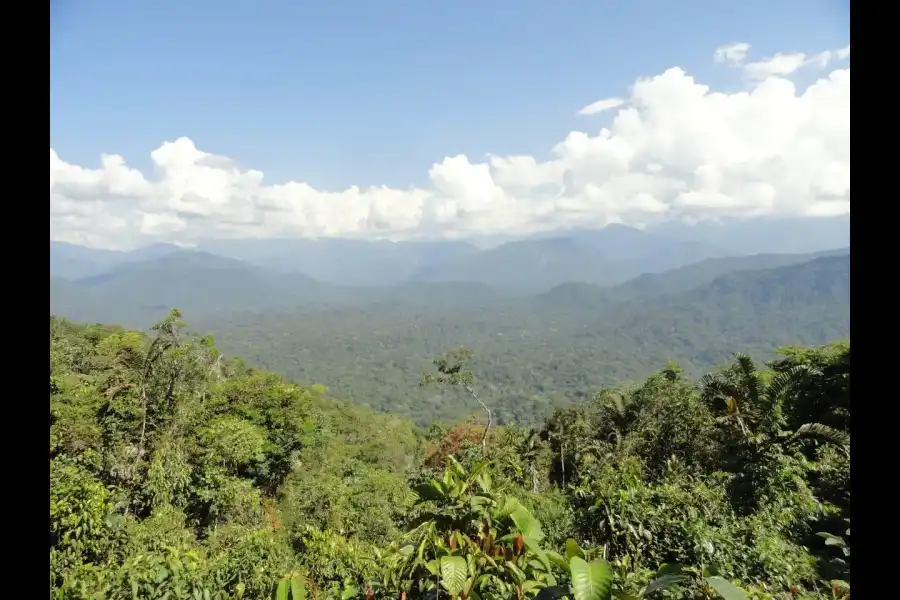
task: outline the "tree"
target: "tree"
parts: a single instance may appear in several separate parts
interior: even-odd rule
[[[457,386],[463,388],[482,408],[486,412],[488,419],[481,441],[482,449],[486,454],[486,443],[488,434],[493,423],[493,415],[491,410],[477,395],[474,387],[475,379],[472,371],[468,369],[468,363],[474,354],[470,349],[462,348],[450,352],[432,362],[437,369],[437,373],[429,373],[423,376],[420,382],[421,388],[434,384],[449,386]]]
[[[757,444],[798,439],[804,437],[814,437],[846,448],[849,444],[849,435],[831,427],[818,423],[802,423],[792,431],[786,430],[787,422],[784,413],[785,402],[795,388],[812,377],[821,377],[822,373],[815,368],[802,364],[772,374],[758,371],[753,360],[745,354],[737,353],[731,366],[722,373],[705,375],[700,382],[703,397],[711,407],[725,413],[720,416],[720,422],[736,427],[746,441]]]

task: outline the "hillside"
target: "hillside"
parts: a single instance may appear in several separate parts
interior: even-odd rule
[[[109,320],[133,326],[146,326],[165,316],[171,308],[177,307],[194,315],[246,310],[265,310],[295,306],[318,297],[323,286],[301,274],[284,275],[269,271],[235,260],[197,251],[179,249],[154,258],[126,261],[101,274],[71,281],[51,277],[50,303],[51,312],[81,320]],[[105,318],[96,319],[98,314]]]
[[[161,258],[170,253],[182,250],[180,247],[169,244],[154,244],[131,251],[125,252],[91,248],[63,242],[56,242],[50,241],[50,271],[52,276],[64,279],[74,280],[92,277],[106,273],[122,265]]]
[[[512,587],[525,585],[548,598],[654,597],[661,590],[676,598],[713,598],[709,590],[724,590],[729,599],[802,597],[814,600],[846,596],[849,586],[850,345],[786,349],[774,363],[758,366],[745,356],[696,383],[669,366],[632,387],[600,391],[578,405],[560,409],[533,429],[465,423],[419,431],[406,422],[332,399],[322,386],[303,387],[220,354],[210,337],[190,336],[175,312],[146,335],[112,326],[84,326],[50,318],[49,557],[51,598],[62,600],[86,598],[169,600],[289,597],[329,600],[427,600],[437,585],[449,591],[474,584],[466,568],[476,569],[482,598],[503,599]],[[449,355],[432,370],[433,380],[468,372],[465,357]],[[603,594],[580,589],[586,569]],[[805,268],[813,281],[829,267],[824,263]],[[452,380],[432,393],[446,401]]]
[[[668,360],[676,360],[693,375],[727,359],[735,346],[763,358],[779,345],[798,343],[820,344],[849,335],[849,255],[818,258],[798,265],[733,273],[686,292],[643,299],[639,302],[608,302],[581,289],[562,310],[540,298],[508,300],[473,309],[394,303],[312,313],[303,311],[247,315],[234,314],[194,320],[200,331],[212,331],[224,349],[300,381],[326,380],[336,393],[377,409],[407,415],[423,425],[435,419],[455,420],[473,411],[478,405],[462,396],[450,402],[418,389],[418,375],[428,368],[429,358],[455,346],[468,346],[478,352],[473,365],[485,397],[492,402],[501,422],[534,422],[553,408],[602,386],[643,377]]]

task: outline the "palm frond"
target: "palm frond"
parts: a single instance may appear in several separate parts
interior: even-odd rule
[[[777,373],[772,379],[767,388],[767,394],[772,401],[776,398],[783,398],[796,385],[809,376],[822,376],[819,371],[806,365],[797,365],[788,370]]]
[[[747,392],[747,399],[752,405],[756,406],[759,402],[761,394],[760,383],[757,370],[754,362],[750,356],[742,353],[736,353],[734,356],[736,369]]]
[[[792,439],[810,438],[817,439],[831,443],[843,447],[848,447],[850,443],[850,437],[847,433],[820,423],[807,423],[800,426],[793,434]]]
[[[727,403],[729,397],[736,398],[740,398],[742,395],[737,387],[733,383],[716,376],[707,374],[701,378],[700,383],[702,396],[707,403],[717,400],[721,400]]]

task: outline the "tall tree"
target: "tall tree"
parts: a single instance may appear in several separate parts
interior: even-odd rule
[[[420,382],[420,387],[426,387],[435,384],[454,387],[461,387],[476,401],[487,414],[487,423],[481,441],[482,448],[485,453],[487,438],[493,422],[493,414],[487,404],[480,399],[475,390],[475,376],[468,367],[469,360],[474,356],[474,352],[466,348],[461,348],[448,352],[443,356],[433,361],[436,372],[428,373],[423,376]]]

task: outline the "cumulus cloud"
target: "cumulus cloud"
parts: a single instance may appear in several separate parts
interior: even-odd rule
[[[577,114],[583,116],[592,115],[616,108],[624,104],[624,100],[617,98],[610,98],[597,101],[586,106],[579,110]]]
[[[733,44],[715,51],[715,61],[742,68],[748,77],[746,90],[717,93],[678,67],[635,81],[627,98],[600,100],[581,109],[580,114],[615,111],[608,125],[598,131],[572,131],[562,138],[546,161],[530,156],[491,156],[479,163],[463,155],[442,158],[430,166],[427,187],[408,189],[350,187],[341,191],[320,190],[302,182],[267,184],[261,171],[244,169],[228,159],[199,149],[186,137],[166,142],[152,152],[153,178],[129,166],[121,155],[103,155],[96,169],[68,163],[50,148],[50,238],[116,249],[161,240],[187,244],[205,237],[261,237],[318,236],[406,238],[522,234],[564,226],[601,226],[613,222],[641,225],[676,218],[693,222],[723,217],[847,214],[850,206],[850,68],[835,64],[849,57],[849,47],[811,55],[781,54],[747,64],[748,44]],[[802,67],[825,69],[818,80],[801,88],[788,77]]]
[[[714,53],[714,59],[716,63],[726,63],[736,65],[743,63],[749,51],[750,47],[749,43],[735,43],[723,46],[716,49]]]

